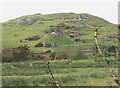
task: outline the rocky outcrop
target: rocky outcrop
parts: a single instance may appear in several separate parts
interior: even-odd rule
[[[53,46],[49,43],[44,44],[44,46],[41,42],[36,45],[34,46],[37,47],[43,47],[43,46],[47,48],[51,47]]]
[[[81,13],[83,14],[78,14],[74,16],[76,17],[74,18],[79,19],[78,15],[83,19],[89,19],[94,17],[92,16],[91,15],[86,13]]]
[[[30,41],[35,41],[40,39],[41,37],[37,35],[35,36],[34,36],[24,39]]]
[[[63,23],[62,23],[55,25],[51,25],[50,28],[51,33],[52,32],[57,31],[61,31],[61,29],[71,29],[80,30],[81,28],[82,27],[70,26]]]
[[[34,24],[34,25],[38,26],[44,22],[38,21]]]
[[[39,18],[35,16],[33,17],[22,17],[15,21],[15,22],[19,24],[30,25],[34,24],[38,19]]]
[[[71,21],[66,21],[66,23],[80,23],[80,20],[69,20]]]
[[[43,44],[41,42],[36,45],[34,46],[37,47],[43,47]]]
[[[40,13],[35,13],[37,14],[33,14],[36,15],[43,15]]]

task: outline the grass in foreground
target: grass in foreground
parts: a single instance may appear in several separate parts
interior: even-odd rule
[[[116,85],[113,80],[111,75],[109,72],[108,68],[105,67],[107,66],[103,63],[93,62],[95,63],[89,62],[90,63],[81,62],[80,60],[74,61],[76,60],[71,61],[67,61],[61,60],[63,61],[51,61],[50,66],[51,69],[55,77],[55,80],[59,82],[60,85],[65,86],[116,86]],[[52,81],[52,80],[51,76],[46,66],[46,61],[41,61],[36,62],[24,62],[4,63],[3,66],[3,86],[50,86],[52,85],[48,83]],[[116,75],[117,75],[118,71],[117,64],[115,63],[111,63],[111,65]]]

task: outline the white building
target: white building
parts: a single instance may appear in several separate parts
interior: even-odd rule
[[[57,36],[59,35],[55,32],[53,32],[49,35],[53,36]]]

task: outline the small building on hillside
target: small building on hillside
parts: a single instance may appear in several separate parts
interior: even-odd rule
[[[53,36],[57,36],[59,35],[55,32],[53,32],[49,35]]]

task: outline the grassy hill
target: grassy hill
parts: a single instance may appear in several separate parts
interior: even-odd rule
[[[45,43],[50,43],[51,44],[56,43],[58,45],[68,45],[75,44],[73,43],[75,42],[70,39],[63,36],[49,36],[45,37],[41,39],[40,40],[42,43],[44,39]]]
[[[90,48],[94,46],[94,30],[90,28],[89,28],[83,23],[87,23],[94,26],[99,27],[98,31],[99,33],[98,38],[99,36],[99,42],[104,45],[113,45],[117,46],[117,34],[118,30],[117,29],[117,25],[111,23],[104,20],[104,19],[85,13],[78,14],[74,13],[58,13],[54,14],[48,14],[44,15],[40,14],[28,15],[13,19],[6,22],[1,23],[2,27],[2,35],[3,41],[2,39],[3,47],[14,47],[18,46],[20,41],[23,43],[30,45],[31,49],[35,52],[39,52],[40,50],[40,48],[35,48],[35,45],[42,41],[42,39],[45,39],[46,43],[51,43],[51,44],[56,41],[57,42],[61,45],[68,45],[72,44],[72,45],[76,46],[75,40],[78,39],[77,45],[82,48]],[[42,36],[47,35],[48,35],[53,32],[55,32],[63,36],[59,37],[47,37],[45,38]],[[33,41],[25,41],[26,38],[28,38],[39,35],[40,37],[40,39]],[[80,21],[82,20],[78,18],[78,15],[82,16],[83,22]],[[69,38],[69,39],[67,38],[68,36]]]
[[[57,13],[55,14],[48,14],[44,15],[40,14],[28,15],[20,17],[10,20],[6,22],[0,23],[1,26],[2,24],[2,49],[6,50],[4,53],[5,59],[9,59],[7,61],[11,61],[9,60],[10,58],[12,62],[4,62],[2,65],[2,86],[52,86],[54,85],[49,82],[53,82],[49,71],[46,67],[48,61],[49,59],[50,68],[54,76],[56,81],[62,86],[116,86],[116,85],[106,65],[102,60],[97,53],[93,53],[93,49],[95,46],[94,34],[94,30],[86,26],[85,22],[86,23],[95,27],[98,27],[98,41],[100,45],[109,46],[118,46],[118,30],[117,25],[108,22],[101,18],[85,13],[75,14],[77,13]],[[116,52],[111,53],[107,53],[109,54],[107,58],[106,58],[109,62],[111,66],[115,73],[116,77],[118,77],[118,68],[117,64],[119,63],[117,59],[117,58],[110,56],[115,56]],[[18,46],[22,44],[26,44],[30,46],[31,47],[25,48],[21,46]],[[53,46],[49,47],[45,47],[43,45],[45,44],[50,44]],[[28,55],[29,48],[31,50],[30,55]],[[35,46],[38,44],[42,45],[38,47]],[[81,20],[78,16],[81,16],[82,19],[82,23]],[[56,48],[53,44],[57,44]],[[6,49],[6,48],[14,48],[10,49]],[[104,46],[103,50],[106,49]],[[12,47],[18,47],[16,48]],[[92,56],[89,55],[94,55]]]

